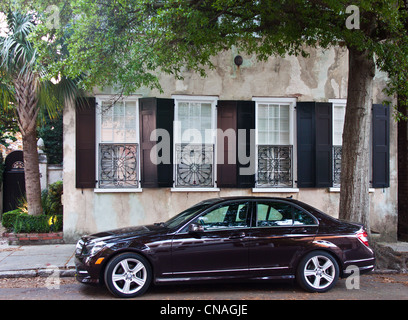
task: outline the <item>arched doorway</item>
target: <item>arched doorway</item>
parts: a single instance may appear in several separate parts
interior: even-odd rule
[[[6,157],[5,162],[5,166],[3,184],[3,212],[5,212],[16,209],[18,204],[18,200],[22,198],[25,194],[25,185],[24,168],[23,151],[18,150],[12,152]]]

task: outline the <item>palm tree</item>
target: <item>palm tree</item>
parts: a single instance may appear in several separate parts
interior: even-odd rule
[[[0,82],[9,82],[12,86],[0,86],[0,97],[6,97],[12,94],[8,104],[13,104],[17,116],[19,129],[22,134],[25,172],[26,194],[29,214],[36,215],[42,214],[40,178],[37,147],[37,121],[40,110],[45,109],[51,113],[61,110],[65,98],[73,98],[76,93],[75,82],[63,77],[56,83],[42,79],[45,75],[45,67],[39,61],[37,52],[28,37],[37,25],[33,15],[9,11],[7,15],[7,22],[8,30],[6,36],[0,36],[0,73],[4,78]]]

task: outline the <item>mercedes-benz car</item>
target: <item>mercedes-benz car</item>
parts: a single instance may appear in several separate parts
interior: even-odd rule
[[[222,280],[258,280],[295,279],[302,288],[311,292],[324,292],[334,287],[339,277],[347,276],[345,271],[349,265],[359,269],[360,274],[374,270],[375,260],[374,252],[369,246],[366,232],[361,225],[338,220],[309,205],[296,200],[284,198],[246,197],[208,199],[199,203],[174,216],[170,220],[149,225],[124,228],[83,236],[78,242],[76,248],[76,279],[83,283],[104,283],[111,293],[119,297],[134,297],[145,293],[151,283],[157,284],[196,282]]]

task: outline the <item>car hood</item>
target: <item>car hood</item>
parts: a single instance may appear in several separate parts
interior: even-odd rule
[[[143,235],[159,233],[166,232],[167,228],[162,226],[156,225],[145,225],[141,226],[138,226],[121,228],[102,232],[96,233],[91,235],[85,236],[82,239],[86,242],[91,240],[95,240],[107,242],[111,240],[116,240],[120,238],[124,239]]]

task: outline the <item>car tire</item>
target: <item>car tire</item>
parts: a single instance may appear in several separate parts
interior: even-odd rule
[[[296,277],[298,284],[305,290],[309,292],[320,292],[320,293],[328,291],[334,287],[338,280],[339,276],[339,266],[335,258],[327,252],[323,251],[312,251],[303,257],[298,266]]]
[[[139,296],[146,292],[151,282],[152,276],[152,270],[148,261],[142,256],[136,253],[124,253],[115,257],[107,264],[104,275],[105,285],[112,294],[118,297],[129,298]]]

